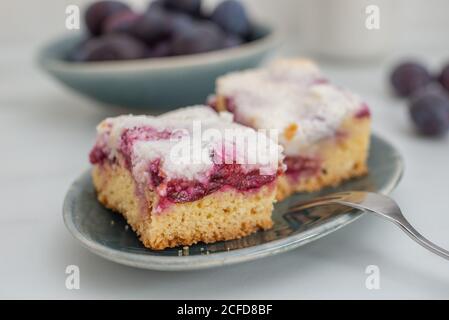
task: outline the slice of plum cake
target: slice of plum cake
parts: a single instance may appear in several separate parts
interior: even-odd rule
[[[278,181],[278,199],[282,199],[294,192],[315,191],[327,186],[336,186],[344,180],[367,174],[367,157],[369,148],[371,116],[368,106],[356,95],[329,82],[313,62],[303,59],[287,59],[276,61],[267,67],[231,73],[218,79],[216,85],[216,95],[210,99],[210,105],[218,111],[228,111],[234,114],[234,121],[256,129],[277,129],[279,143],[284,147],[286,171]]]
[[[107,207],[122,214],[146,247],[157,250],[200,242],[208,243],[239,238],[250,234],[260,229],[272,228],[271,214],[275,197],[278,176],[283,172],[282,148],[264,134],[232,122],[232,115],[226,112],[218,113],[205,106],[195,106],[181,109],[159,116],[122,116],[106,119],[98,125],[96,142],[90,154],[90,161],[93,165],[93,182],[100,202]],[[257,146],[252,142],[257,141]]]

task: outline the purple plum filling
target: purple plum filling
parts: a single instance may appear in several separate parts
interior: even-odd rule
[[[285,174],[294,181],[298,181],[302,178],[318,175],[321,170],[321,161],[317,158],[298,156],[288,156],[284,159],[284,163],[287,167]],[[245,125],[244,121],[239,121],[238,116],[236,113],[236,107],[235,100],[231,97],[224,97],[224,108],[228,111],[234,114],[234,121],[239,123]],[[362,119],[371,117],[371,113],[367,104],[363,103],[355,114],[354,117],[358,119]],[[212,97],[209,101],[208,105],[218,112],[219,110],[218,101],[216,97]],[[335,133],[335,138],[339,140],[348,138],[348,134],[338,129]],[[319,78],[313,84],[328,83],[328,80]]]
[[[164,178],[159,169],[160,161],[155,161],[150,166],[150,171],[153,188],[159,188],[164,190],[164,197],[174,203],[192,202],[202,198],[225,187],[230,187],[239,191],[245,192],[260,188],[265,185],[272,183],[276,178],[278,174],[270,175],[261,175],[257,169],[249,172],[245,172],[242,166],[237,164],[216,164],[208,175],[208,181],[204,182],[179,179],[174,179],[164,182]]]
[[[150,178],[150,188],[157,191],[160,197],[159,208],[163,209],[172,203],[182,203],[196,201],[210,194],[226,187],[230,187],[239,191],[244,192],[258,189],[274,182],[280,171],[272,175],[261,175],[258,170],[246,172],[240,164],[215,164],[207,175],[207,181],[176,179],[172,179],[168,180],[161,168],[161,158],[151,162],[148,167],[148,171]],[[137,127],[123,131],[121,137],[120,154],[124,159],[128,170],[131,170],[132,148],[133,144],[137,141],[147,141],[168,139],[172,137],[172,132],[168,130],[160,131],[150,127]],[[103,142],[107,137],[99,140],[90,153],[89,157],[92,164],[102,165],[107,161],[110,163],[116,163],[116,159],[111,159]]]
[[[310,177],[318,174],[322,168],[321,167],[321,163],[320,159],[316,158],[307,157],[299,156],[288,156],[284,159],[284,163],[287,167],[285,174],[291,179],[298,182],[302,178]]]
[[[125,159],[126,163],[129,169],[131,166],[131,160],[132,148],[133,144],[137,141],[151,141],[169,139],[172,137],[172,132],[168,130],[158,131],[154,128],[150,127],[134,127],[136,128],[127,129],[122,133],[121,137],[120,152]],[[89,155],[89,159],[92,164],[102,164],[105,160],[109,159],[109,152],[108,152],[104,142],[107,140],[107,135],[110,133],[106,133],[104,137],[98,141],[92,150]]]
[[[94,147],[89,154],[89,160],[91,164],[101,164],[105,162],[108,158],[108,154],[104,149],[103,147],[97,144]]]
[[[371,117],[371,113],[369,108],[367,104],[363,103],[361,107],[357,113],[355,114],[355,118],[360,119],[366,118],[370,118]]]
[[[138,141],[153,141],[170,139],[172,135],[172,132],[168,130],[158,131],[154,128],[150,127],[136,127],[131,129],[127,129],[122,133],[121,140],[120,150],[126,161],[128,168],[131,168],[131,164],[132,148],[133,144]]]

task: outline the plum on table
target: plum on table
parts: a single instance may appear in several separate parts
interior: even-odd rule
[[[426,86],[431,82],[432,78],[429,72],[422,64],[415,62],[404,62],[397,66],[393,71],[391,75],[391,82],[396,94],[403,97],[407,97],[418,91],[420,89]]]
[[[440,83],[443,87],[444,88],[449,92],[449,64],[447,64],[442,70],[438,78],[438,79]]]
[[[412,99],[410,105],[410,115],[416,127],[421,134],[432,136],[437,136],[442,135],[449,130],[449,97],[446,92],[439,87],[432,86],[418,92]]]

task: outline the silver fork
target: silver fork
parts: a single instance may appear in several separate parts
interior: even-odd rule
[[[338,204],[373,213],[397,225],[410,237],[419,244],[430,251],[444,258],[449,260],[449,251],[446,250],[434,244],[419,233],[406,219],[403,215],[399,207],[394,200],[384,195],[368,192],[351,191],[353,192],[342,192],[332,194],[295,204],[289,208],[292,211],[300,211],[304,209],[331,204]]]

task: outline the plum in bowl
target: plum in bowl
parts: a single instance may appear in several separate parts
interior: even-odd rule
[[[137,13],[115,1],[101,1],[93,4],[86,10],[85,19],[87,32],[58,39],[45,46],[39,54],[39,64],[48,73],[66,86],[88,97],[106,104],[145,110],[162,111],[182,106],[205,102],[208,95],[214,91],[215,79],[225,73],[257,66],[277,46],[279,38],[271,27],[253,22],[245,23],[244,19],[236,20],[235,0],[222,1],[212,13],[205,14],[194,6],[178,6],[186,1],[173,0],[151,1],[149,8],[143,13]],[[187,1],[195,4],[201,1]],[[113,15],[107,18],[107,13]]]

